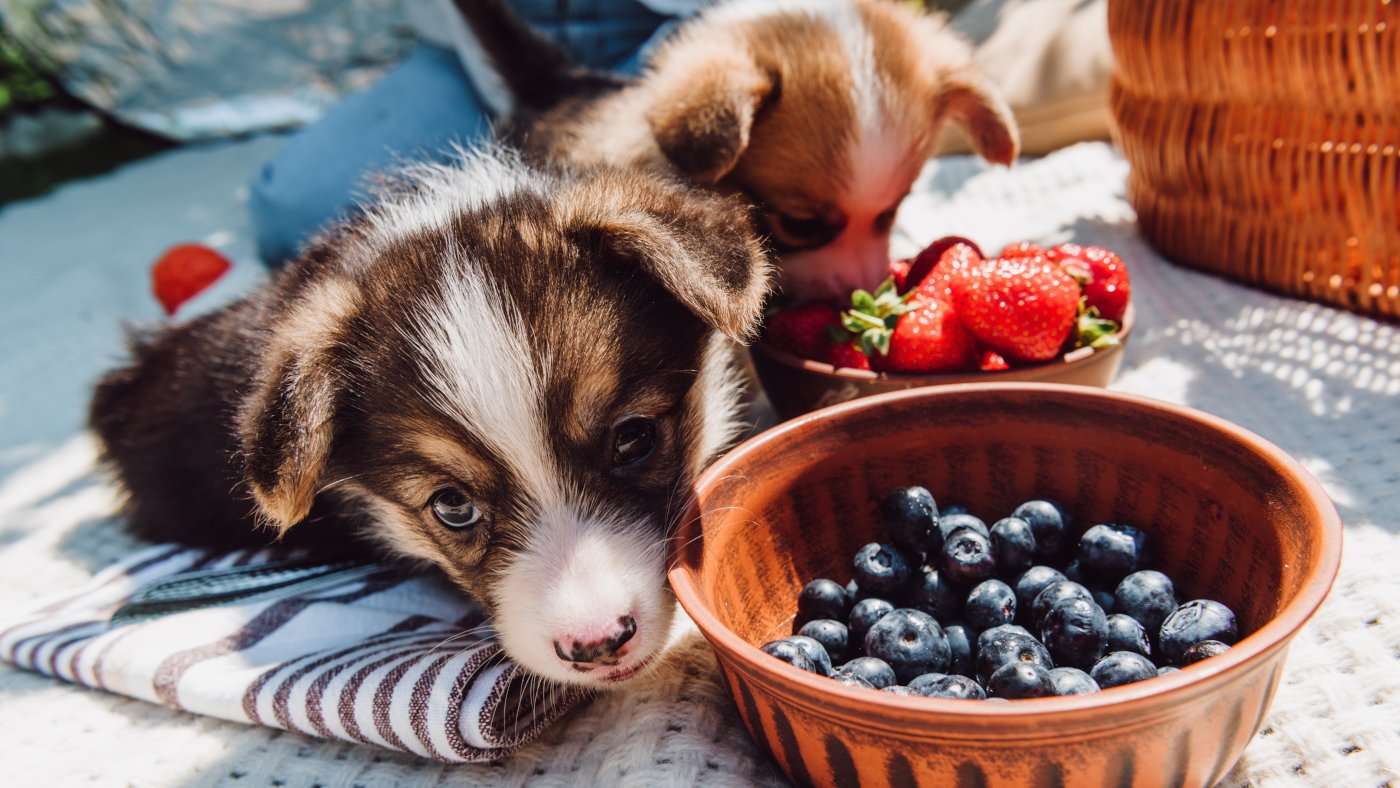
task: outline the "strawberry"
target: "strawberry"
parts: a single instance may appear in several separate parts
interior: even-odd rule
[[[830,363],[836,368],[847,368],[865,370],[872,370],[870,358],[852,341],[836,342],[830,349]]]
[[[802,358],[822,361],[826,360],[831,343],[830,329],[840,327],[840,315],[833,306],[823,303],[811,303],[782,310],[770,316],[767,321],[766,338],[768,343],[780,349],[794,354]]]
[[[1047,256],[1047,250],[1031,242],[1022,241],[1010,244],[1003,248],[999,255],[1000,258],[1007,259],[1042,256]]]
[[[1058,355],[1074,327],[1080,299],[1079,284],[1056,264],[1043,257],[993,259],[957,272],[951,283],[954,306],[969,330],[976,338],[1009,361],[1046,361]]]
[[[905,291],[909,272],[913,261],[909,259],[905,259],[890,262],[888,276],[894,280],[896,290],[901,293]]]
[[[993,350],[987,349],[982,349],[979,354],[978,368],[982,371],[1003,371],[1010,368],[1008,363],[1003,356]]]
[[[1119,257],[1109,250],[1098,247],[1082,247],[1076,244],[1064,244],[1047,252],[1047,258],[1059,264],[1077,280],[1081,283],[1085,299],[1089,307],[1096,308],[1104,319],[1121,323],[1131,297],[1131,286],[1127,267]]]
[[[896,292],[892,278],[887,280],[872,294],[859,289],[852,296],[852,308],[841,316],[846,330],[858,336],[860,349],[874,367],[883,371],[909,373],[929,373],[968,368],[975,358],[973,339],[966,331],[948,303],[937,299],[919,298],[913,292],[902,297]]]
[[[946,249],[935,267],[917,286],[914,297],[920,299],[934,299],[952,303],[951,283],[965,269],[979,264],[984,260],[974,245],[959,243]]]
[[[225,274],[231,267],[231,263],[222,255],[209,247],[197,244],[180,244],[165,251],[152,268],[152,283],[154,295],[162,305],[168,315],[173,315],[182,304],[207,288]]]
[[[930,244],[911,261],[911,267],[906,280],[914,286],[921,284],[940,263],[948,250],[960,244],[969,246],[980,259],[984,255],[975,242],[959,236],[946,236],[936,240]],[[905,292],[907,288],[900,285],[899,292]]]
[[[907,373],[932,373],[964,370],[970,368],[976,360],[976,342],[960,321],[951,304],[936,299],[913,302],[913,309],[900,317],[890,337],[888,354],[875,360],[880,370]]]

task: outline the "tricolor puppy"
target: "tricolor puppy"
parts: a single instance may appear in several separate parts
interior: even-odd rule
[[[136,339],[130,363],[107,374],[97,387],[89,419],[129,497],[129,522],[144,537],[225,548],[267,544],[273,534],[328,555],[352,551],[428,561],[487,605],[507,653],[529,670],[558,681],[600,685],[634,676],[665,643],[674,608],[664,577],[665,538],[694,475],[732,439],[736,396],[725,347],[755,330],[768,282],[768,265],[741,200],[699,193],[654,176],[610,170],[565,174],[538,171],[500,153],[478,152],[456,165],[411,170],[396,196],[314,242],[305,255],[252,295],[212,314]]]
[[[1015,159],[1019,140],[1009,109],[974,73],[971,46],[948,29],[941,17],[929,16],[898,0],[728,0],[687,21],[655,52],[642,76],[632,82],[574,67],[554,45],[525,26],[501,0],[457,0],[471,39],[486,56],[469,71],[487,99],[507,120],[508,133],[532,155],[558,160],[671,170],[722,191],[743,193],[761,211],[763,230],[780,254],[781,288],[797,298],[846,297],[855,287],[871,287],[886,276],[890,238],[896,211],[934,147],[945,120],[962,126],[985,159],[1004,164]]]

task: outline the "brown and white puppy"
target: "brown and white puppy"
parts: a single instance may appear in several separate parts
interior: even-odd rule
[[[887,274],[890,234],[896,211],[934,147],[945,120],[963,127],[979,153],[993,162],[1010,164],[1019,149],[1016,128],[1006,104],[974,72],[971,47],[936,18],[895,0],[731,0],[714,5],[684,24],[656,50],[640,78],[629,80],[576,68],[555,46],[513,16],[503,0],[457,0],[473,39],[487,56],[468,70],[488,101],[507,121],[508,132],[529,154],[559,161],[614,164],[677,171],[695,182],[746,195],[762,212],[763,229],[780,255],[781,288],[797,298],[846,297],[855,287],[871,287]]]
[[[455,165],[412,169],[396,196],[314,242],[304,256],[250,296],[212,314],[137,338],[130,363],[107,374],[97,387],[89,418],[127,494],[130,525],[144,537],[224,548],[264,545],[275,535],[323,554],[391,555],[430,563],[488,606],[507,653],[530,671],[559,681],[600,685],[634,676],[664,644],[675,608],[664,578],[665,536],[695,474],[732,440],[736,396],[725,347],[756,329],[770,271],[742,200],[702,194],[655,176],[607,169],[570,174],[539,171],[499,152],[477,152]]]

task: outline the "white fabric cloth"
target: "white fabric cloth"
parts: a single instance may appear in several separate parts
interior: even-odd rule
[[[956,231],[990,248],[1015,239],[1098,241],[1121,251],[1131,265],[1139,323],[1115,387],[1205,409],[1255,431],[1289,451],[1317,474],[1337,504],[1347,527],[1342,572],[1330,599],[1296,641],[1265,727],[1223,785],[1271,788],[1400,784],[1400,473],[1400,330],[1325,307],[1253,291],[1165,263],[1138,238],[1123,192],[1127,166],[1110,146],[1089,143],[1002,171],[963,157],[933,163],[900,214],[897,252],[906,253],[935,236]],[[112,328],[122,319],[159,313],[149,295],[146,269],[164,243],[228,232],[239,287],[251,286],[256,268],[230,197],[270,142],[176,152],[89,182],[67,186],[50,197],[0,209],[0,335],[8,339],[0,361],[0,619],[56,589],[76,587],[98,569],[137,548],[110,517],[112,490],[91,473],[92,445],[80,430],[84,389],[120,343]],[[25,786],[396,786],[692,786],[781,785],[780,777],[744,735],[705,644],[691,638],[638,687],[596,698],[499,765],[448,766],[377,749],[198,717],[108,693],[89,692],[29,672],[0,667],[0,725],[6,732],[6,784]],[[200,190],[186,189],[190,173],[199,173]],[[210,297],[228,297],[233,281]]]
[[[14,620],[0,622],[0,658],[18,667],[74,683],[225,720],[274,727],[307,735],[387,748],[450,763],[493,761],[526,743],[584,698],[583,691],[539,684],[504,655],[480,608],[435,578],[402,576],[382,567],[351,568],[352,577],[332,577],[315,586],[254,597],[238,603],[182,611],[134,622],[114,621],[113,613],[153,584],[216,571],[265,569],[282,556],[241,550],[219,556],[166,544],[141,550],[99,573],[77,593],[64,592]]]

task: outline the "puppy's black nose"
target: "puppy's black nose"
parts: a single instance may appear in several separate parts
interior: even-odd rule
[[[579,638],[567,635],[553,641],[554,650],[560,660],[573,664],[576,668],[583,669],[597,665],[615,665],[625,650],[625,646],[634,636],[637,630],[636,622],[632,616],[626,615],[618,618],[612,632],[603,637]]]

